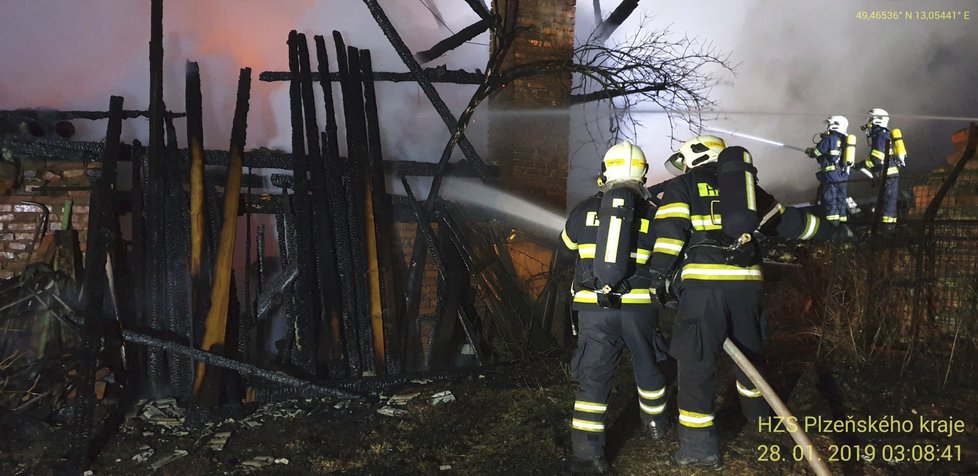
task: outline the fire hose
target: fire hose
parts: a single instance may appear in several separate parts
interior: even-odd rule
[[[785,420],[795,419],[791,413],[773,389],[766,381],[755,367],[728,337],[723,344],[723,348],[744,372],[755,386],[760,390],[763,396],[778,416]],[[806,459],[816,475],[821,476],[832,475],[820,455],[804,431],[797,425],[784,425],[794,441],[803,448],[811,448],[803,452]]]

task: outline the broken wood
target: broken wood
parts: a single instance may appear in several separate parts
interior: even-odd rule
[[[624,22],[638,6],[639,0],[623,0],[609,16],[609,17],[598,25],[594,34],[594,43],[599,45],[604,43]]]
[[[202,100],[199,68],[197,63],[188,61],[186,76],[186,97],[188,149],[191,161],[190,172],[190,213],[191,247],[190,269],[192,278],[196,283],[199,279],[204,236],[204,156],[203,137]],[[199,286],[194,286],[195,295],[200,291]]]
[[[422,51],[415,54],[415,59],[420,63],[427,63],[437,58],[471,40],[488,29],[490,25],[490,21],[486,19],[482,19],[478,21],[447,38],[437,43],[427,50]]]
[[[220,235],[220,240],[215,263],[215,276],[210,299],[211,307],[207,317],[201,347],[210,351],[219,351],[224,346],[227,328],[227,319],[233,252],[236,230],[237,207],[239,202],[240,180],[242,172],[241,153],[245,145],[247,117],[249,106],[251,74],[250,68],[241,68],[239,76],[237,99],[232,129],[230,152],[230,162],[225,188],[223,219]],[[205,366],[198,362],[194,390],[195,395],[199,395],[205,376]]]
[[[300,80],[299,35],[294,29],[288,36],[289,68],[294,74],[289,88],[291,133],[293,156],[293,174],[295,181],[295,187],[292,199],[295,217],[291,224],[295,232],[294,236],[296,247],[295,256],[299,272],[295,282],[294,313],[290,319],[291,335],[293,346],[290,350],[290,361],[309,375],[316,375],[316,356],[315,325],[320,322],[321,310],[319,296],[312,224],[313,216],[312,206],[310,202],[309,163],[306,153],[302,82]]]
[[[463,70],[450,70],[443,66],[433,68],[424,68],[421,73],[433,83],[444,83],[476,85],[483,83],[485,75],[479,71],[471,72]],[[375,72],[372,79],[376,82],[415,82],[416,78],[413,72]],[[283,81],[288,81],[292,79],[291,73],[287,72],[267,71],[260,74],[259,79],[266,82]],[[327,82],[341,82],[338,71],[332,73],[313,73],[312,80],[322,82],[325,77]]]
[[[232,370],[246,377],[258,378],[271,382],[291,386],[309,396],[338,398],[356,400],[366,400],[365,396],[337,388],[327,387],[294,377],[284,373],[262,369],[251,365],[228,358],[212,352],[207,352],[177,343],[160,339],[147,335],[123,329],[122,336],[126,341],[147,346],[190,357],[198,361],[198,366],[209,365]]]

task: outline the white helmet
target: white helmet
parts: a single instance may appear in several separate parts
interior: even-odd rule
[[[884,128],[888,126],[888,121],[889,119],[887,111],[881,108],[874,108],[866,112],[869,116],[867,119],[867,124],[876,125]]]
[[[827,130],[839,132],[845,136],[848,125],[848,121],[846,117],[839,115],[833,115],[826,119]]]
[[[679,154],[687,171],[693,168],[709,163],[716,162],[721,151],[727,147],[724,140],[718,137],[710,135],[701,135],[686,141],[679,149]]]
[[[628,180],[644,182],[648,166],[645,156],[641,148],[626,141],[615,145],[608,150],[604,156],[602,163],[602,178],[604,183],[608,183]]]

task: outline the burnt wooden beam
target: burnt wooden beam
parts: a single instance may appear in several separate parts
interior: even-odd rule
[[[296,46],[298,50],[299,80],[301,87],[307,149],[307,164],[309,169],[312,219],[311,226],[315,264],[317,273],[318,311],[312,322],[307,336],[309,349],[318,368],[339,376],[338,371],[343,368],[341,336],[334,334],[333,329],[339,329],[341,317],[341,306],[336,267],[331,220],[326,192],[326,173],[318,126],[308,43],[305,35],[300,33],[296,37]]]
[[[464,0],[480,18],[487,21],[492,20],[492,14],[483,2],[482,0]]]
[[[72,110],[64,111],[60,110],[38,109],[16,109],[14,110],[0,110],[0,120],[21,120],[25,119],[36,120],[71,120],[75,119],[90,120],[96,120],[109,119],[111,111],[94,111]],[[127,119],[145,117],[150,117],[152,113],[148,110],[125,110],[121,113],[123,119]],[[170,118],[179,118],[186,117],[188,113],[167,111],[164,116]]]
[[[293,175],[295,182],[295,192],[292,198],[295,209],[295,218],[293,222],[297,247],[296,254],[299,272],[295,285],[295,313],[290,322],[296,339],[290,357],[292,362],[309,375],[316,375],[314,324],[320,314],[320,301],[317,289],[317,269],[315,260],[314,239],[312,225],[313,213],[310,201],[309,162],[306,153],[302,84],[300,80],[299,35],[294,29],[288,36],[289,67],[293,75],[289,90],[292,134],[293,164]]]
[[[488,29],[491,23],[488,19],[481,19],[480,20],[459,31],[451,36],[437,43],[427,50],[422,51],[415,54],[415,59],[420,63],[427,63],[460,46],[466,42],[471,40]]]
[[[171,336],[178,337],[188,345],[192,345],[192,316],[189,291],[191,284],[187,266],[189,259],[189,202],[183,183],[183,177],[188,170],[186,162],[179,153],[175,127],[172,118],[165,118],[167,167],[164,174],[166,194],[162,205],[166,208],[164,238],[166,245],[164,256],[167,315],[165,319],[166,329]],[[193,366],[191,360],[178,356],[172,356],[168,359],[169,381],[177,395],[189,396],[191,392]]]
[[[107,127],[106,144],[101,174],[96,180],[94,189],[91,197],[85,270],[81,308],[83,313],[81,343],[77,352],[78,375],[76,399],[74,403],[73,419],[75,435],[69,442],[69,461],[75,464],[75,469],[87,468],[93,454],[93,424],[95,408],[95,377],[99,350],[102,345],[102,338],[111,327],[103,314],[108,278],[106,272],[106,259],[117,238],[112,227],[114,218],[113,192],[116,187],[116,159],[118,155],[122,124],[121,112],[124,101],[122,97],[111,96],[109,109],[112,113]]]
[[[373,232],[371,260],[376,263],[376,272],[371,271],[373,350],[377,367],[386,369],[386,373],[394,371],[400,367],[393,359],[385,326],[385,322],[392,321],[398,314],[396,310],[396,299],[392,250],[397,249],[394,239],[394,230],[392,225],[390,196],[387,192],[383,158],[380,124],[375,87],[372,79],[372,62],[369,50],[361,50],[361,66],[368,152],[370,166],[367,181],[370,206],[368,217],[368,231],[372,228]]]
[[[356,308],[355,296],[356,292],[355,278],[356,272],[353,267],[353,254],[347,212],[347,207],[343,181],[347,174],[345,164],[346,160],[339,157],[338,131],[332,81],[319,79],[324,98],[325,130],[321,134],[321,140],[325,147],[325,153],[321,164],[326,176],[326,192],[332,227],[335,263],[339,287],[339,295],[340,325],[336,330],[342,337],[343,350],[336,349],[346,354],[347,364],[345,368],[328,368],[331,377],[339,377],[346,373],[350,376],[360,376],[360,359],[357,343],[357,335],[355,322]],[[324,37],[318,34],[314,39],[316,50],[319,78],[328,78],[330,74],[328,55]],[[345,68],[345,59],[341,64]],[[340,57],[336,60],[340,63]]]
[[[202,256],[204,235],[204,153],[203,138],[202,97],[199,67],[197,63],[188,61],[186,65],[186,95],[185,99],[188,116],[186,123],[189,153],[191,161],[189,184],[191,192],[190,203],[190,226],[191,248],[190,269],[192,278],[195,283],[194,288],[194,299],[199,298],[201,289],[198,284]]]
[[[631,14],[638,6],[639,0],[623,0],[610,15],[607,19],[601,22],[597,27],[594,34],[594,42],[599,45],[604,43]]]
[[[365,181],[368,167],[368,149],[359,56],[359,50],[353,47],[346,46],[339,32],[334,30],[334,42],[336,46],[340,76],[345,79],[341,82],[347,135],[347,146],[349,159],[345,184],[347,196],[347,213],[351,243],[352,263],[354,269],[356,341],[360,357],[361,373],[376,373],[376,365],[372,358],[372,331],[370,312],[370,290],[368,278],[369,269],[367,255],[367,212],[366,208],[367,194]]]
[[[365,396],[339,388],[328,387],[294,377],[284,373],[263,369],[213,353],[203,351],[174,342],[161,339],[148,335],[126,330],[121,332],[124,339],[128,342],[149,346],[188,357],[208,365],[232,370],[243,376],[260,379],[294,388],[302,395],[310,397],[326,397],[362,401],[366,400]]]
[[[468,85],[477,85],[483,82],[485,74],[478,70],[473,72],[462,70],[450,70],[443,66],[432,68],[423,68],[422,73],[431,83],[446,83]],[[413,72],[373,72],[372,77],[375,82],[416,82],[416,77]],[[260,74],[259,79],[266,82],[283,81],[291,81],[291,72],[267,71]],[[312,72],[312,80],[323,82],[321,78],[327,78],[327,82],[340,82],[341,79],[338,72]]]
[[[242,165],[240,157],[246,140],[247,117],[249,109],[251,78],[251,68],[241,68],[239,75],[237,97],[232,129],[230,148],[231,163],[228,167],[220,236],[215,263],[215,275],[211,289],[210,306],[200,347],[210,352],[223,353],[232,347],[226,344],[229,325],[229,307],[233,285],[232,262],[233,258]],[[209,371],[202,363],[198,363],[194,386],[194,394],[203,404],[214,404],[216,395],[211,386],[219,383],[219,379],[210,378],[204,373]],[[204,388],[205,380],[208,384],[205,392]]]
[[[344,309],[343,322],[345,345],[348,362],[348,369],[351,376],[362,376],[363,360],[367,357],[361,355],[358,319],[361,303],[358,299],[358,276],[363,271],[357,267],[356,252],[357,244],[361,243],[356,228],[356,218],[353,214],[353,205],[349,202],[356,200],[351,188],[353,160],[333,161],[343,181],[337,190],[342,196],[340,202],[344,208],[337,213],[343,218],[345,248],[339,256],[341,268],[345,273],[344,290]],[[340,79],[341,99],[343,105],[346,127],[348,153],[351,147],[351,111],[348,78],[348,64],[347,51],[341,34],[337,31],[333,31],[334,46],[336,51],[337,73]],[[330,144],[330,152],[336,151],[338,157],[338,138],[333,130],[333,137],[327,137]],[[329,82],[321,81],[324,89]],[[326,130],[326,135],[330,136],[330,131]]]
[[[149,138],[147,153],[144,209],[146,216],[146,249],[151,251],[143,255],[147,261],[144,278],[147,282],[144,290],[146,294],[139,302],[144,302],[151,329],[163,329],[165,303],[164,284],[165,265],[163,254],[158,251],[165,248],[163,229],[165,212],[164,206],[165,192],[163,177],[163,124],[165,109],[163,102],[163,4],[162,0],[152,0],[151,5],[150,58]],[[164,371],[164,355],[158,352],[151,352],[147,361],[151,395],[158,397],[166,393],[169,386]]]
[[[484,162],[466,137],[457,120],[425,74],[419,63],[415,59],[410,50],[403,41],[377,0],[363,0],[377,23],[396,51],[399,57],[413,74],[422,90],[428,98],[452,135],[453,141],[457,141],[460,148],[467,159],[483,166]]]

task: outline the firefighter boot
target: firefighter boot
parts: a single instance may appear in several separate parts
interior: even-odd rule
[[[678,436],[680,448],[671,458],[673,463],[679,466],[697,466],[713,468],[721,468],[721,463],[719,454],[715,427],[711,426],[704,428],[692,428],[680,425],[678,431]]]
[[[605,458],[601,456],[596,456],[590,459],[575,459],[570,461],[567,469],[570,474],[579,475],[593,474],[604,475],[612,474],[610,468],[609,464]]]
[[[671,421],[667,418],[661,415],[660,418],[652,419],[645,426],[647,435],[656,441],[662,440],[666,438],[671,428]]]

